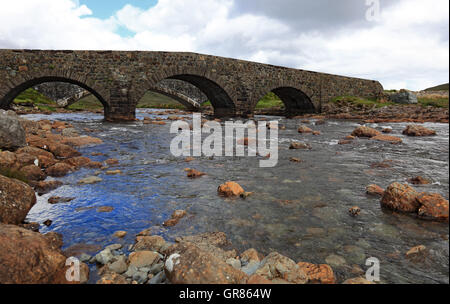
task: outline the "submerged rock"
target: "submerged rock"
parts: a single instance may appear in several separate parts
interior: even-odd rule
[[[434,193],[421,193],[416,199],[420,206],[418,213],[419,216],[425,218],[448,221],[449,213],[449,201],[444,199],[440,194]]]
[[[302,149],[310,150],[313,148],[308,144],[300,142],[291,142],[289,149],[293,150]]]
[[[372,195],[376,195],[383,196],[384,194],[384,189],[377,185],[373,184],[372,184],[368,186],[367,185],[366,192],[367,194]]]
[[[227,197],[234,197],[239,196],[245,192],[244,190],[238,183],[229,181],[219,186],[218,191],[219,195],[221,195]]]
[[[103,179],[99,177],[95,176],[92,176],[84,178],[79,181],[79,184],[94,184],[102,181]]]
[[[372,128],[365,126],[361,126],[359,127],[353,131],[351,135],[357,137],[366,137],[371,138],[382,134],[378,131]]]
[[[432,136],[436,135],[436,131],[426,128],[420,125],[408,125],[404,131],[403,132],[404,135],[411,136],[418,136],[416,137],[423,136]]]
[[[335,284],[336,280],[332,269],[329,265],[323,264],[313,264],[305,262],[300,262],[297,264],[303,272],[307,275],[309,283],[316,284]]]
[[[431,181],[420,176],[419,176],[412,178],[408,179],[408,182],[414,185],[422,185],[431,184]]]

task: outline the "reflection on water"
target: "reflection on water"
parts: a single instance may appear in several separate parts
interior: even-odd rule
[[[405,140],[401,146],[361,139],[350,145],[336,145],[337,141],[352,132],[358,123],[347,121],[327,121],[325,125],[311,126],[315,130],[321,131],[321,136],[301,135],[296,132],[299,121],[276,118],[288,129],[279,131],[279,162],[275,168],[259,168],[259,159],[250,157],[234,158],[196,158],[191,164],[170,155],[170,126],[144,125],[140,122],[124,124],[103,123],[101,114],[79,114],[27,115],[31,119],[50,119],[70,121],[77,129],[89,128],[95,130],[92,135],[103,139],[104,143],[98,146],[82,148],[81,152],[97,162],[113,157],[119,159],[122,174],[110,176],[103,172],[98,175],[104,180],[96,185],[77,186],[78,179],[94,174],[94,170],[83,169],[64,178],[65,186],[41,197],[28,216],[28,220],[41,222],[50,219],[54,222],[50,227],[42,227],[41,232],[55,231],[64,235],[64,248],[77,244],[107,245],[119,241],[111,235],[118,230],[125,230],[129,232],[123,243],[132,244],[137,233],[146,228],[161,225],[175,209],[186,209],[189,215],[175,227],[168,229],[160,227],[156,232],[171,241],[177,236],[210,231],[225,231],[238,249],[242,250],[252,247],[265,254],[277,251],[297,261],[307,261],[315,263],[336,263],[336,255],[343,258],[333,267],[339,280],[359,275],[358,270],[366,269],[365,260],[370,257],[377,257],[381,263],[381,280],[386,283],[449,283],[449,224],[424,221],[380,209],[378,198],[365,196],[365,187],[372,182],[386,188],[393,181],[405,182],[409,178],[419,175],[433,180],[433,185],[415,186],[420,191],[438,192],[448,199],[449,187],[449,124],[424,124],[438,131],[438,137],[410,138],[400,135],[406,123],[385,124],[393,128],[394,134]],[[255,194],[245,200],[231,200],[217,197],[217,186],[228,180],[233,180]],[[416,245],[424,245],[431,250],[425,260],[412,262],[405,259],[405,252]],[[288,150],[291,139],[301,140],[312,145],[312,151]],[[199,179],[186,179],[185,167],[194,168],[209,174]],[[46,202],[50,196],[76,197],[70,203],[51,205]],[[392,159],[392,168],[371,168],[371,164]],[[348,208],[359,205],[363,212],[356,218],[348,216]],[[111,206],[115,209],[108,214],[95,211],[98,206]],[[153,116],[150,110],[138,111],[138,117]],[[293,163],[288,160],[292,157],[302,158],[303,163]],[[105,156],[90,156],[92,152],[104,152]]]

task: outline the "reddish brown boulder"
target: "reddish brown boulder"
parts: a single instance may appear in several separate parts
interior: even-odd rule
[[[320,264],[320,265],[303,262],[299,262],[298,265],[303,272],[307,275],[309,283],[316,284],[335,284],[336,280],[332,269],[329,265],[325,264]]]
[[[0,174],[0,222],[7,224],[18,224],[22,223],[29,211],[36,202],[36,198],[35,193],[31,187],[24,183],[18,180],[5,177]]]
[[[66,175],[73,170],[73,167],[63,162],[59,162],[61,163],[56,163],[56,164],[46,169],[47,176],[48,175],[54,177],[62,177]]]
[[[65,277],[66,269],[66,258],[60,251],[58,247],[60,241],[54,240],[53,235],[47,236],[21,228],[17,226],[0,224],[0,284],[61,284],[68,283]]]
[[[449,211],[449,201],[444,199],[442,196],[436,193],[421,193],[417,198],[417,202],[421,205],[418,211],[418,215],[422,217],[427,218],[438,220],[448,221]]]
[[[154,251],[158,252],[165,244],[165,240],[162,237],[158,236],[139,236],[136,238],[136,242],[133,248],[134,251]]]
[[[30,165],[35,164],[35,162],[38,158],[37,157],[27,153],[17,153],[16,156],[16,167],[22,167]]]
[[[108,165],[115,165],[119,164],[119,161],[117,159],[113,158],[112,159],[108,159],[104,162]]]
[[[393,136],[385,135],[378,135],[371,138],[373,140],[379,141],[383,141],[393,143],[401,143],[403,142],[401,138]]]
[[[247,284],[257,285],[266,284],[274,284],[269,280],[268,280],[263,277],[259,275],[254,274],[248,279]]]
[[[416,199],[419,193],[411,187],[406,184],[392,183],[386,190],[381,200],[381,205],[392,210],[398,211],[409,212],[417,212],[420,206]]]
[[[129,284],[129,283],[126,279],[126,278],[116,273],[110,272],[109,272],[100,277],[102,278],[98,280],[96,284],[107,285],[122,285]]]
[[[238,183],[229,181],[219,186],[218,191],[219,195],[221,195],[227,197],[234,197],[239,196],[245,192],[244,190]]]
[[[76,168],[77,169],[84,167],[88,167],[91,161],[89,158],[81,156],[77,156],[79,157],[73,157],[65,160],[64,163],[66,163],[71,166]]]
[[[48,150],[53,153],[56,157],[65,159],[74,157],[81,156],[81,153],[71,147],[67,145],[63,144],[50,143],[48,146]]]
[[[30,185],[40,194],[48,193],[49,192],[56,189],[62,185],[63,183],[60,181],[52,180],[54,181],[47,181],[31,182]]]
[[[165,263],[165,273],[170,282],[174,284],[243,284],[247,282],[248,276],[241,271],[234,268],[215,256],[202,250],[192,243],[184,242],[173,245],[169,248],[167,252],[168,257]]]
[[[382,134],[378,131],[372,128],[364,126],[361,126],[359,127],[353,131],[351,135],[357,137],[366,137],[371,138]]]
[[[57,163],[57,160],[52,156],[51,158],[44,155],[39,155],[38,157],[37,155],[38,161],[38,165],[39,163],[40,168],[45,169],[52,166]]]
[[[64,137],[61,141],[62,143],[75,147],[80,147],[90,145],[97,145],[103,143],[101,139],[89,136],[78,136],[76,137]]]
[[[1,152],[0,153],[0,168],[7,168],[11,169],[11,168],[15,167],[16,161],[16,156],[13,152],[7,151],[3,151]]]
[[[187,177],[192,178],[198,178],[202,176],[207,175],[205,173],[198,171],[194,169],[189,169],[187,172]]]
[[[436,131],[429,129],[419,125],[408,125],[404,131],[403,132],[404,135],[411,136],[432,136],[436,135]]]
[[[307,133],[313,133],[313,130],[308,127],[307,127],[303,125],[298,128],[298,133],[302,133],[300,134]]]
[[[384,189],[377,185],[373,184],[372,184],[368,186],[367,185],[366,192],[367,194],[372,195],[378,195],[383,196],[384,194]]]
[[[310,150],[313,148],[308,144],[300,142],[291,142],[289,149],[293,150],[304,149]]]
[[[176,243],[192,243],[200,249],[220,259],[224,262],[231,258],[236,258],[237,254],[236,250],[231,248],[232,246],[231,242],[227,238],[225,233],[221,232],[215,232],[211,233],[205,233],[197,235],[181,237],[176,239]]]
[[[49,152],[39,148],[31,146],[25,146],[27,147],[23,147],[17,150],[16,153],[26,153],[35,156],[36,158],[39,156],[44,156],[50,158],[54,158],[53,154]]]
[[[45,173],[37,166],[33,164],[34,165],[29,165],[24,167],[20,169],[20,172],[22,172],[28,180],[32,180],[39,181],[44,180],[46,177]]]

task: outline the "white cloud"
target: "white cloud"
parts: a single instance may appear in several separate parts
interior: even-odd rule
[[[145,10],[127,4],[113,16],[105,20],[94,18],[90,9],[74,0],[16,0],[0,7],[0,48],[89,49],[191,51],[332,73],[380,80],[386,88],[401,88],[420,89],[448,81],[449,52],[448,31],[448,2],[444,0],[402,0],[384,7],[381,21],[377,23],[350,22],[341,16],[339,22],[332,20],[326,30],[291,21],[296,9],[302,10],[302,1],[277,1],[277,14],[269,15],[270,10],[253,10],[247,6],[240,14],[235,0],[160,0],[156,6]],[[135,33],[132,37],[124,38],[117,34],[121,26]],[[321,23],[328,22],[321,12]],[[287,17],[282,17],[284,7]],[[357,12],[350,17],[357,19]],[[307,20],[314,20],[313,15]]]

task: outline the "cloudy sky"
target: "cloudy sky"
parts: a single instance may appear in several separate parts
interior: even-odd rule
[[[386,89],[396,88],[422,89],[449,81],[449,0],[243,0],[20,0],[8,1],[2,0],[0,12],[0,48],[73,49],[151,50],[160,51],[189,51],[235,58],[311,70],[380,80]]]

